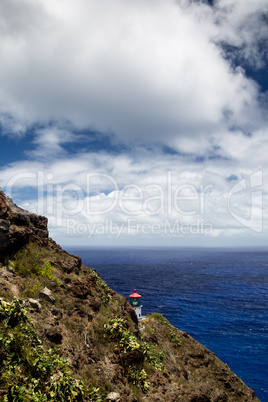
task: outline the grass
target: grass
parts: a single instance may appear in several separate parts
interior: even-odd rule
[[[28,278],[37,276],[46,278],[54,282],[58,285],[60,285],[59,281],[53,272],[55,270],[47,258],[45,260],[46,254],[43,247],[42,249],[36,244],[30,243],[23,249],[18,252],[15,257],[13,265],[15,270],[20,276]]]
[[[170,324],[168,320],[162,315],[158,313],[152,313],[150,317],[154,318],[161,324],[165,326],[171,327],[170,326]]]

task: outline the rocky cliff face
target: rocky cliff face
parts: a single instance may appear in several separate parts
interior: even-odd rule
[[[4,262],[6,258],[17,252],[17,251],[30,242],[35,242],[42,246],[48,244],[47,218],[30,213],[20,208],[13,203],[11,199],[7,199],[3,192],[0,190],[0,261]]]
[[[160,314],[154,313],[139,324],[135,314],[127,300],[109,288],[94,270],[81,265],[81,258],[65,253],[48,235],[46,218],[33,215],[19,208],[0,193],[0,253],[3,264],[0,263],[0,396],[9,401],[18,400],[48,400],[56,391],[66,393],[60,400],[77,401],[83,400],[100,402],[105,400],[127,402],[147,401],[152,402],[191,402],[258,401],[253,390],[249,389],[235,374],[212,353],[185,333],[175,328]],[[57,361],[59,354],[68,361],[72,375],[76,380],[70,378],[62,363]],[[31,318],[32,327],[26,326],[25,307]],[[51,351],[55,347],[59,349],[55,358]],[[77,380],[83,380],[84,388],[79,388]],[[41,373],[36,368],[36,360],[42,369]],[[14,399],[14,395],[23,395],[23,399]],[[51,359],[57,363],[51,368]],[[36,335],[43,346],[38,345]],[[11,302],[15,295],[18,301]],[[33,336],[33,329],[38,334]],[[23,318],[20,324],[19,317]]]

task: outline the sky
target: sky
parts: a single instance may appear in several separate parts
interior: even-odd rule
[[[0,187],[22,208],[49,218],[49,235],[62,245],[107,246],[244,247],[266,246],[268,205],[268,116],[268,0],[56,0],[0,0]]]

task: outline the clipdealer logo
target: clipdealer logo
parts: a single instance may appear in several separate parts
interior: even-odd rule
[[[162,186],[156,183],[140,186],[136,184],[128,184],[122,187],[117,182],[111,175],[99,173],[87,173],[85,186],[72,183],[61,185],[59,184],[53,185],[53,175],[50,173],[46,174],[40,170],[37,173],[27,172],[14,175],[9,181],[6,187],[6,192],[12,196],[13,189],[17,187],[23,187],[22,183],[26,181],[28,186],[37,188],[37,207],[34,212],[42,215],[53,214],[61,226],[62,216],[72,216],[81,213],[85,213],[88,217],[106,215],[116,210],[128,216],[140,216],[143,214],[148,216],[161,215],[165,215],[172,216],[174,213],[180,216],[192,216],[198,214],[205,215],[206,196],[213,187],[211,184],[204,186],[201,184],[197,186],[187,183],[177,185],[171,171],[167,172],[166,177]],[[68,200],[68,194],[72,196]]]
[[[191,223],[183,222],[178,219],[164,219],[163,223],[157,222],[150,223],[148,222],[140,221],[134,218],[130,218],[125,222],[116,222],[107,218],[102,222],[86,223],[82,222],[78,222],[74,219],[68,219],[66,225],[67,235],[77,235],[85,236],[90,239],[91,237],[101,235],[110,235],[117,239],[122,235],[130,235],[135,236],[140,235],[144,236],[149,235],[159,236],[158,235],[172,236],[187,235],[205,235],[203,236],[213,235],[213,225],[207,222],[203,219],[198,218],[197,220]]]
[[[40,215],[51,216],[55,227],[65,227],[68,234],[73,235],[85,235],[89,236],[106,234],[118,237],[122,234],[151,235],[184,235],[188,234],[213,235],[215,229],[213,223],[205,220],[209,213],[215,197],[220,195],[230,216],[237,222],[238,226],[257,232],[261,232],[263,227],[263,203],[262,196],[263,172],[259,170],[238,181],[224,193],[217,192],[213,184],[203,185],[195,185],[185,182],[180,184],[172,172],[168,171],[162,185],[155,183],[145,185],[129,184],[121,187],[112,175],[97,173],[85,173],[84,182],[80,186],[76,183],[56,184],[54,174],[41,171],[35,172],[21,172],[11,177],[6,186],[5,192],[10,195],[19,188],[31,187],[37,191],[36,209],[31,211]]]
[[[228,210],[230,214],[238,223],[247,228],[258,233],[262,232],[263,228],[263,192],[262,188],[263,184],[263,174],[262,170],[258,170],[247,177],[245,177],[239,181],[229,190],[227,202],[228,204]],[[247,207],[243,210],[237,208],[237,205],[241,205],[243,203]]]

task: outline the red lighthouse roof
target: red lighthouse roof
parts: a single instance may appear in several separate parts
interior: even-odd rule
[[[136,291],[136,289],[134,289],[134,293],[128,296],[131,298],[140,298],[141,297]]]

